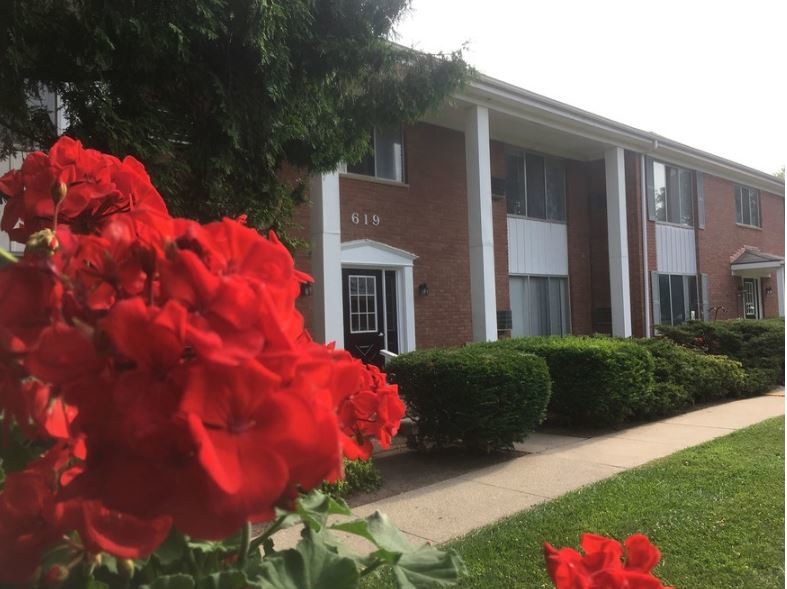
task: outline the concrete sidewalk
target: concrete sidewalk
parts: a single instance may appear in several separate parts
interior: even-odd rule
[[[377,510],[386,513],[413,543],[442,543],[500,519],[557,496],[691,446],[705,442],[767,419],[784,414],[784,399],[783,392],[754,398],[735,401],[698,410],[664,420],[596,436],[584,437],[535,433],[516,448],[530,454],[425,487],[354,508],[354,514],[363,517]]]

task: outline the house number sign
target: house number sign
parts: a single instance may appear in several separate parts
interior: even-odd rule
[[[358,225],[362,224],[367,225],[379,226],[381,222],[380,216],[377,214],[372,214],[353,212],[351,215],[351,220],[353,224]]]

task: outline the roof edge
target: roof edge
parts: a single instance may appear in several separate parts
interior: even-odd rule
[[[660,135],[633,127],[561,102],[483,74],[477,74],[461,94],[462,98],[487,102],[500,101],[516,106],[532,114],[537,111],[545,120],[559,121],[578,128],[597,130],[599,141],[618,144],[622,147],[658,157],[670,158],[693,166],[703,171],[748,184],[784,198],[785,194],[785,183],[774,175],[681,143]]]

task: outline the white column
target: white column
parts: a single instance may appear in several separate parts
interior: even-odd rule
[[[405,266],[402,270],[402,303],[399,307],[402,317],[401,323],[404,325],[404,337],[402,341],[402,353],[415,350],[416,348],[414,306],[414,289],[413,266]]]
[[[776,273],[776,279],[778,308],[779,316],[784,318],[785,314],[785,267],[781,266]]]
[[[340,206],[339,176],[337,172],[312,176],[310,184],[311,216],[311,269],[315,282],[313,291],[314,321],[312,334],[316,341],[327,343],[333,341],[339,349],[344,347],[344,336],[342,292]]]
[[[627,228],[624,155],[624,150],[618,146],[605,150],[606,191],[610,282],[610,293],[612,316],[612,332],[614,336],[627,337],[632,336]]]
[[[491,187],[491,173],[488,108],[474,105],[469,110],[465,125],[465,142],[468,209],[472,328],[474,341],[493,341],[497,339],[494,256]]]

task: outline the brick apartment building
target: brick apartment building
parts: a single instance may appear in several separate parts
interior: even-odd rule
[[[374,153],[360,163],[311,179],[311,205],[301,208],[297,218],[311,247],[296,254],[297,265],[315,276],[315,285],[299,300],[310,330],[318,340],[333,340],[360,357],[379,362],[379,349],[395,352],[521,335],[605,333],[623,337],[652,335],[660,323],[677,324],[689,319],[755,318],[784,316],[785,184],[772,175],[572,107],[487,77],[480,77],[449,103],[412,126],[373,130]]]
[[[607,333],[622,336],[651,336],[660,323],[680,323],[690,318],[754,318],[784,316],[784,183],[771,175],[555,101],[488,77],[480,77],[443,107],[416,124],[400,128],[373,130],[374,152],[361,163],[311,179],[311,205],[300,208],[297,219],[311,248],[296,253],[296,263],[317,280],[298,301],[310,330],[317,340],[332,341],[367,360],[379,362],[381,348],[394,352],[522,335]],[[0,163],[0,174],[21,164],[22,155]],[[0,232],[0,245],[14,251],[20,248]]]

